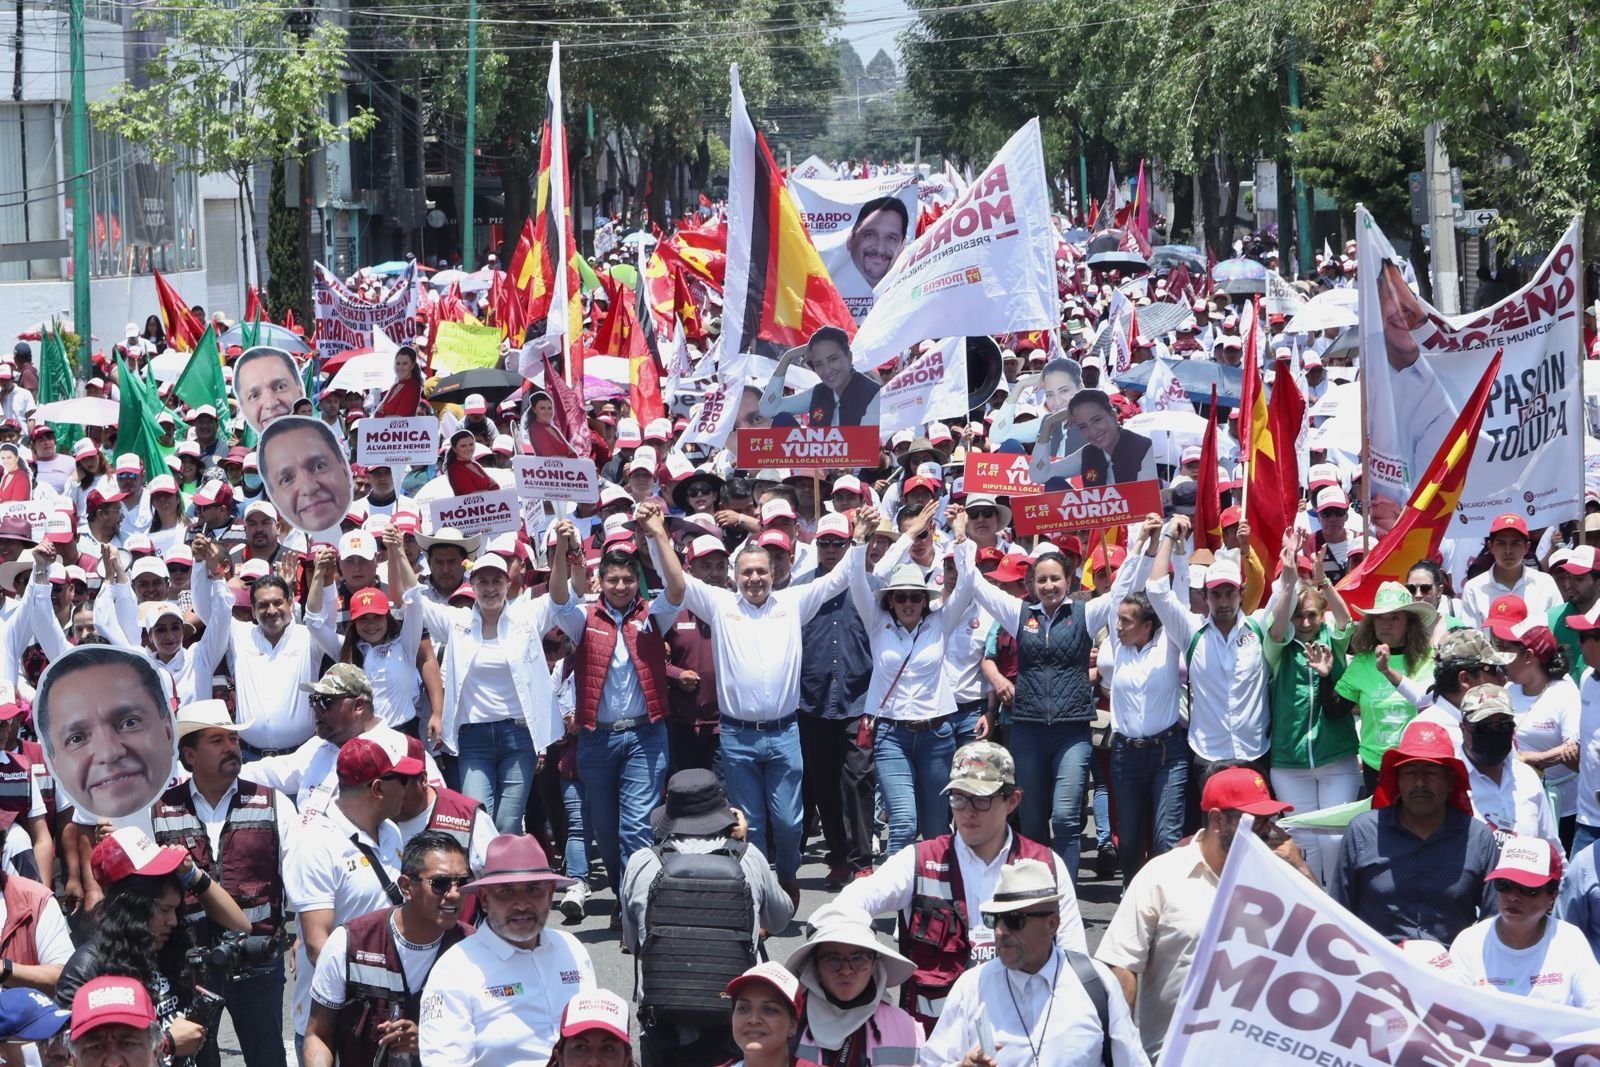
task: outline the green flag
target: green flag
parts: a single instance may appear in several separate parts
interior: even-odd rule
[[[261,321],[259,304],[256,309],[256,314],[253,320],[241,322],[241,348],[247,351],[251,348],[260,345],[260,329]]]
[[[42,331],[38,389],[36,399],[40,405],[71,398],[74,394],[71,369],[58,331],[59,325],[53,324]],[[74,424],[51,423],[59,448],[68,453],[77,439],[82,435],[80,427]]]
[[[166,461],[169,453],[159,442],[161,430],[156,418],[162,407],[154,387],[130,371],[119,354],[117,358],[120,401],[116,439],[116,453],[134,453],[142,459],[147,479],[169,471]]]
[[[219,419],[226,419],[229,410],[227,386],[223,378],[216,340],[212,327],[208,324],[173,388],[175,395],[192,410],[205,405],[212,405]]]

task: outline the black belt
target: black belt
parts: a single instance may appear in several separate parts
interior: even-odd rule
[[[930,719],[920,720],[899,720],[889,719],[881,720],[895,728],[914,733],[927,732],[956,717],[955,715],[947,715]]]
[[[1184,728],[1180,722],[1157,734],[1146,737],[1130,737],[1119,733],[1113,735],[1113,743],[1119,742],[1133,748],[1144,748],[1159,744],[1184,732]]]
[[[596,723],[593,730],[615,733],[630,731],[649,724],[651,720],[646,716],[638,716],[613,721],[608,723]]]
[[[778,732],[786,729],[797,721],[797,717],[794,712],[780,718],[771,720],[753,721],[741,720],[725,714],[720,716],[720,721],[723,726],[729,726],[735,728],[754,730],[760,732]]]
[[[259,748],[246,742],[245,743],[258,758],[275,757],[289,754],[296,751],[296,748],[275,749],[267,748]]]
[[[963,702],[958,702],[957,706],[958,712],[965,714],[969,714],[973,711],[981,711],[986,710],[987,702],[985,698],[980,698],[975,700]]]

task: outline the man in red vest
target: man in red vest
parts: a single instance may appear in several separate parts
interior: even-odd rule
[[[1061,893],[1057,907],[1061,916],[1055,939],[1061,948],[1087,954],[1087,943],[1071,879],[1063,861],[1045,845],[1012,833],[1007,821],[1020,802],[1012,755],[998,744],[980,740],[957,749],[945,794],[949,795],[956,833],[914,843],[899,851],[869,877],[851,882],[839,893],[838,905],[865,909],[870,915],[901,914],[899,949],[918,969],[902,987],[902,1006],[931,1029],[955,980],[967,969],[994,958],[994,932],[983,923],[979,906],[992,896],[1003,866],[1025,859],[1039,860],[1051,869]]]
[[[272,789],[239,778],[242,761],[238,731],[223,700],[198,700],[182,707],[175,718],[179,760],[191,775],[188,781],[168,789],[152,807],[153,836],[158,844],[185,849],[196,865],[229,893],[251,924],[251,935],[270,936],[281,931],[284,906],[280,867],[289,837],[301,824],[289,797]],[[281,952],[269,962],[239,966],[209,986],[223,993],[249,1067],[282,1067],[286,1062],[282,1038],[285,967]],[[202,904],[191,894],[184,895],[183,919],[191,924],[196,944],[212,945],[220,933],[207,918]]]
[[[470,870],[475,874],[482,871],[489,843],[498,834],[493,822],[483,804],[460,792],[429,783],[425,774],[406,784],[399,813],[395,820],[403,841],[408,842],[425,831],[442,831],[454,838],[467,853]],[[423,762],[424,750],[421,741],[413,735],[406,735],[407,755]]]
[[[627,857],[653,844],[648,818],[662,796],[668,753],[666,718],[669,705],[665,636],[682,604],[684,582],[676,568],[663,593],[648,601],[640,596],[642,572],[636,546],[626,543],[609,547],[598,564],[600,599],[583,607],[571,598],[557,616],[558,624],[577,646],[571,657],[576,692],[577,772],[584,789],[585,813],[612,885],[621,886]],[[641,529],[662,529],[662,511],[657,505],[642,504],[637,512]],[[554,552],[577,553],[580,548],[571,524],[561,524]],[[613,926],[620,929],[620,909],[613,915]]]

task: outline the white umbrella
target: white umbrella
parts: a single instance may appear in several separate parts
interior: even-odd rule
[[[466,272],[456,269],[446,269],[438,272],[428,279],[428,283],[434,287],[443,290],[456,283],[464,283],[469,276]]]
[[[1360,418],[1353,410],[1332,418],[1311,430],[1307,438],[1307,449],[1324,449],[1328,451],[1330,460],[1347,468],[1359,469],[1361,464],[1362,444],[1362,427]]]
[[[1206,418],[1191,411],[1170,410],[1142,413],[1130,418],[1123,424],[1124,428],[1151,439],[1156,456],[1165,462],[1176,464],[1183,448],[1192,445],[1199,447],[1203,444],[1208,422]],[[1237,458],[1237,444],[1219,427],[1217,441],[1219,462],[1232,464]]]
[[[1329,290],[1310,299],[1286,323],[1285,330],[1294,333],[1312,333],[1334,328],[1342,328],[1356,325],[1358,321],[1356,302],[1357,290],[1352,288]]]
[[[1354,413],[1359,412],[1361,383],[1357,380],[1330,386],[1310,409],[1308,414],[1311,419],[1335,417],[1344,413]]]
[[[395,383],[394,356],[389,352],[374,351],[351,357],[341,366],[327,388],[331,390],[347,390],[353,392],[363,392],[370,389],[386,389]]]
[[[642,244],[648,247],[657,243],[657,238],[645,231],[634,231],[623,238],[620,243],[631,248]]]
[[[84,396],[70,398],[41,405],[33,413],[33,420],[67,424],[105,426],[116,425],[121,403],[110,399]]]
[[[190,353],[169,349],[153,359],[150,364],[151,373],[157,381],[163,383],[174,382],[180,377],[190,358]]]

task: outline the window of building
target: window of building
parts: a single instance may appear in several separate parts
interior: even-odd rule
[[[60,208],[61,190],[53,104],[0,104],[0,245],[59,240],[62,236]],[[64,263],[60,257],[9,262],[0,260],[0,282],[61,279]]]

